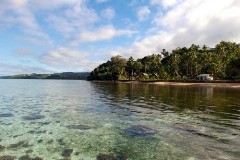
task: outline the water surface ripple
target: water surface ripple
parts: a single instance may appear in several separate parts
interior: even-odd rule
[[[240,90],[238,89],[191,86],[161,86],[150,84],[142,84],[120,83],[116,84],[108,83],[95,83],[84,81],[42,80],[0,80],[0,159],[8,158],[17,159],[31,158],[51,160],[70,159],[74,160],[85,159],[123,159],[136,160],[145,159],[149,160],[182,159],[238,159],[240,156],[240,97]]]

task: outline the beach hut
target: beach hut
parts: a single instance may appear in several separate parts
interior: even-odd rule
[[[212,74],[201,74],[197,76],[196,79],[199,80],[204,80],[202,81],[207,80],[205,81],[213,80],[213,76],[210,75]]]

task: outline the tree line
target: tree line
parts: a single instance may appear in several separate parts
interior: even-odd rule
[[[205,45],[201,47],[198,45],[192,44],[189,48],[185,47],[181,48],[177,48],[169,52],[165,49],[164,49],[159,53],[146,56],[135,60],[133,57],[127,59],[121,56],[114,56],[106,62],[100,65],[91,72],[87,80],[172,80],[193,79],[200,74],[211,74],[215,80],[240,80],[240,44],[233,42],[220,41],[214,48],[210,48]]]

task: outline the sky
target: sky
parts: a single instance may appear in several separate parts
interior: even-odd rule
[[[213,47],[222,40],[229,41],[240,42],[240,0],[0,0],[0,75],[11,75],[23,73],[45,73],[68,72],[78,72],[91,71],[100,64],[109,60],[112,56],[119,55],[128,58],[131,56],[136,59],[152,54],[159,54],[162,49],[166,49],[170,52],[177,47],[190,47],[191,44],[205,45]]]

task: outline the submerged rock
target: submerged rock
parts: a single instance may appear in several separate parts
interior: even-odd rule
[[[47,133],[47,130],[40,131],[36,130],[31,130],[26,133],[35,134],[42,134]]]
[[[25,148],[29,146],[28,142],[26,141],[19,141],[18,143],[12,144],[8,147],[11,148],[12,148],[12,149],[20,147],[25,147]]]
[[[78,152],[76,152],[73,154],[77,156],[81,153],[77,151]]]
[[[105,154],[99,153],[101,154],[97,155],[96,159],[99,160],[125,160],[128,159],[120,156],[115,156],[112,154]]]
[[[32,151],[34,150],[30,149],[24,152],[27,154],[34,152]]]
[[[32,160],[43,160],[43,158],[39,157],[36,157],[32,158]]]
[[[96,159],[99,160],[117,160],[117,158],[112,154],[104,154],[100,153],[99,156],[98,154]]]
[[[19,160],[32,160],[32,159],[29,155],[26,155],[19,157]]]
[[[36,157],[32,158],[28,155],[23,155],[25,156],[22,156],[18,159],[21,160],[42,160],[44,159],[40,157]]]
[[[0,118],[4,118],[13,117],[15,116],[11,113],[2,113],[4,114],[0,114]]]
[[[32,158],[32,160],[43,160],[43,158],[39,157],[36,157]]]
[[[91,129],[91,126],[79,124],[80,125],[71,125],[67,126],[67,128],[72,129],[86,130]]]
[[[40,139],[36,142],[41,143],[44,141],[41,139]]]
[[[5,146],[0,145],[0,152],[4,150],[5,148]]]
[[[73,149],[64,149],[62,153],[62,156],[65,157],[70,157],[73,152]]]
[[[58,141],[60,145],[65,145],[64,139],[62,138],[61,138],[56,141]]]
[[[175,123],[177,124],[172,125],[172,128],[179,130],[187,131],[192,132],[199,132],[196,130],[198,129],[194,127],[189,125],[179,123]]]
[[[195,127],[183,124],[175,124],[172,126],[174,129],[190,132],[192,134],[193,134],[204,137],[211,138],[217,138],[216,136],[211,134],[202,132],[196,128]]]
[[[124,131],[130,136],[141,136],[145,137],[146,136],[150,136],[156,134],[157,132],[156,130],[151,128],[147,126],[141,125],[134,125],[130,127],[125,129]]]
[[[26,120],[36,120],[45,118],[45,116],[43,115],[35,114],[31,114],[33,115],[24,116],[23,119]]]
[[[6,125],[7,126],[12,125],[12,123],[2,123],[2,125]]]
[[[47,144],[52,144],[54,142],[52,138],[51,140],[49,140],[48,139]]]
[[[15,157],[7,155],[3,156],[2,157],[1,155],[0,160],[15,160]]]
[[[41,126],[48,125],[52,122],[39,122],[39,123]]]

